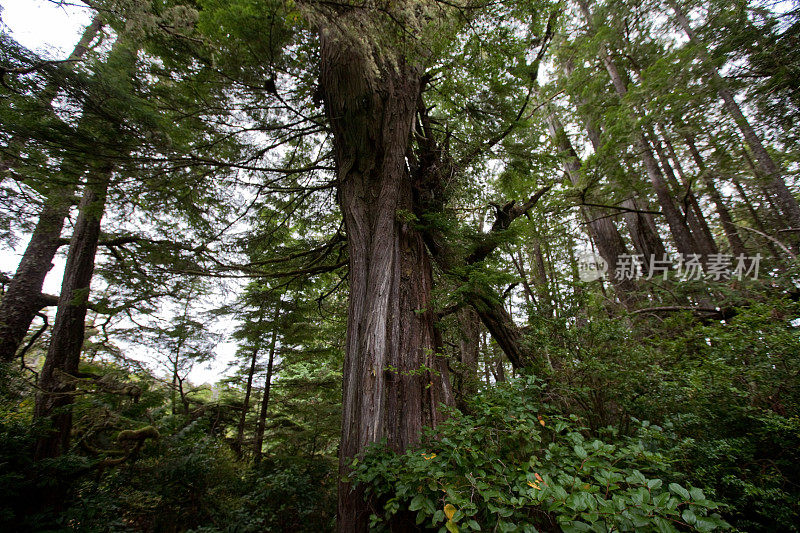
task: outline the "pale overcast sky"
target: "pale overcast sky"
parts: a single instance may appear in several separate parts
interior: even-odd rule
[[[91,11],[79,2],[66,2],[62,5],[55,1],[41,0],[0,0],[3,30],[9,33],[21,44],[33,50],[55,59],[62,59],[67,57],[78,40],[84,28],[91,21]],[[216,382],[221,378],[228,363],[233,357],[237,346],[233,343],[224,342],[217,346],[217,358],[211,365],[205,366],[198,365],[189,376],[193,383]],[[15,270],[28,239],[26,238],[20,240],[16,250],[0,249],[0,270],[10,274]],[[48,275],[44,287],[44,292],[58,295],[64,266],[64,256],[55,259],[53,268]],[[233,324],[223,324],[228,330]]]

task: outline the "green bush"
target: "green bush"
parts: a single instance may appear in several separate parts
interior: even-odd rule
[[[605,442],[593,437],[575,416],[562,416],[540,401],[544,389],[534,378],[522,378],[479,395],[472,404],[470,415],[452,409],[446,422],[426,435],[422,445],[399,456],[377,445],[360,461],[354,460],[353,480],[362,483],[378,510],[372,517],[372,528],[385,529],[392,520],[400,520],[414,512],[416,524],[441,531],[598,531],[710,531],[730,526],[714,511],[719,505],[707,499],[701,489],[647,476],[642,471],[670,471],[669,462],[662,456],[647,449],[648,442],[638,438],[616,438],[617,442]]]

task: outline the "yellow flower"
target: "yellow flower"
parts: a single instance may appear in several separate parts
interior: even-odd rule
[[[541,489],[538,483],[534,483],[534,482],[529,481],[527,482],[528,486],[529,486],[537,490],[541,490]]]
[[[430,460],[436,457],[436,455],[435,453],[431,453],[430,456],[423,452],[422,455],[426,460]]]

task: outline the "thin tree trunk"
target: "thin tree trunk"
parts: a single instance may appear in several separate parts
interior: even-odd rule
[[[242,409],[238,426],[236,439],[234,449],[237,459],[241,460],[243,447],[244,433],[246,418],[249,407],[250,398],[252,390],[252,383],[258,356],[258,344],[253,349],[246,385],[245,397],[243,402]]]
[[[111,179],[112,169],[107,167],[92,173],[87,182],[79,208],[79,213],[71,240],[58,306],[50,343],[44,365],[40,372],[34,417],[40,420],[49,419],[52,425],[50,430],[38,439],[35,450],[35,459],[59,456],[68,450],[72,422],[71,405],[75,388],[73,376],[77,373],[84,336],[87,306],[100,232],[100,226],[105,204],[107,189]]]
[[[691,189],[691,184],[682,177],[681,181],[678,180],[661,143],[652,128],[649,128],[649,133],[658,158],[668,182],[673,188],[674,194],[678,195],[679,201],[683,206],[683,211],[694,239],[703,258],[707,259],[709,255],[718,253],[719,251],[696,196]],[[679,166],[679,161],[675,159],[674,164]]]
[[[274,317],[272,324],[273,328],[270,346],[266,373],[260,411],[255,435],[254,454],[254,464],[258,465],[261,463],[263,451],[263,443],[270,398],[271,385],[277,341],[278,329],[278,321],[280,314],[279,301],[276,305]]]
[[[703,158],[696,145],[691,135],[683,131],[682,136],[698,169],[701,179],[703,179],[707,190],[714,204],[722,226],[734,255],[738,256],[747,254],[746,249],[737,228],[722,196],[716,186],[714,178],[706,166]],[[671,154],[674,161],[678,160],[672,144],[666,136],[666,132],[664,132],[666,145]]]
[[[632,243],[637,253],[646,258],[654,257],[661,258],[667,253],[660,236],[652,214],[641,212],[646,210],[643,201],[636,197],[624,200],[621,205],[629,211],[623,212],[623,219],[630,235]],[[600,130],[589,115],[585,114],[582,116],[587,134],[595,153],[599,153],[603,146]],[[565,66],[566,75],[571,75],[573,70],[571,63],[567,62]],[[611,163],[622,173],[622,166],[615,160]],[[646,273],[649,262],[646,259],[643,263],[643,267]],[[583,107],[587,103],[579,97],[579,106]],[[615,269],[616,265],[609,265],[610,269]]]
[[[13,278],[0,304],[0,360],[8,362],[13,359],[35,316],[45,304],[41,293],[44,281],[48,273],[52,269],[54,256],[62,243],[60,237],[66,219],[73,201],[75,182],[71,179],[64,183],[53,182],[42,205],[39,219]],[[102,26],[101,17],[97,15],[85,29],[80,40],[68,58],[69,61],[76,61],[83,57],[89,45],[99,32]],[[56,88],[48,86],[41,97],[51,100],[55,97]],[[0,172],[9,165],[0,160]]]
[[[766,228],[742,185],[735,177],[732,181],[739,194],[746,206],[754,224],[758,230],[764,234],[768,235],[769,233]],[[780,259],[781,255],[774,243],[770,240],[766,238],[765,242],[771,253],[776,259]]]
[[[495,378],[496,382],[501,383],[506,382],[506,379],[504,363],[502,355],[495,350],[493,350],[494,360],[494,364],[493,371]]]
[[[552,317],[553,311],[553,299],[549,289],[549,282],[546,265],[540,242],[537,238],[532,244],[533,266],[532,264],[534,286],[539,302],[540,313],[545,316]]]
[[[526,305],[530,306],[532,303],[536,303],[537,298],[532,289],[525,268],[523,255],[521,250],[518,250],[517,256],[511,255],[512,262],[514,265],[520,278],[523,288],[523,293],[525,297]]]
[[[618,264],[620,256],[627,254],[625,243],[611,218],[595,209],[581,207],[588,224],[590,236],[595,243],[603,260],[607,263],[609,270],[609,278],[621,301],[627,305],[631,304],[635,287],[633,281],[628,279],[615,279],[614,270]],[[579,186],[581,162],[568,137],[560,120],[551,106],[547,111],[547,119],[550,135],[554,143],[561,153],[567,175],[571,183],[575,186]]]
[[[638,145],[646,171],[672,234],[678,252],[685,255],[694,254],[702,254],[702,249],[698,246],[681,214],[675,204],[674,199],[662,175],[651,150],[650,145],[641,133],[639,133]]]
[[[764,201],[768,204],[769,212],[769,221],[775,231],[785,226],[780,208],[775,204],[775,200],[771,191],[763,185],[764,176],[762,172],[758,167],[748,152],[747,148],[743,147],[741,150],[742,155],[747,165],[755,178]]]
[[[682,254],[693,254],[702,253],[692,236],[689,228],[678,210],[653,154],[652,148],[642,130],[636,130],[636,146],[642,160],[644,167],[671,231],[678,252]],[[605,44],[601,43],[599,53],[601,61],[605,67],[611,79],[613,87],[621,99],[627,95],[628,89],[616,65],[607,50]],[[579,0],[579,5],[590,29],[594,34],[592,15],[586,0]]]
[[[178,380],[178,363],[177,358],[173,365],[172,380],[170,394],[171,412],[172,416],[177,414],[177,402]]]
[[[465,307],[458,311],[459,335],[458,343],[460,368],[458,376],[454,376],[458,382],[458,387],[454,387],[454,392],[456,399],[456,405],[464,406],[468,398],[472,398],[477,392],[479,379],[478,372],[478,359],[480,344],[480,320],[476,312],[471,307]]]
[[[675,13],[676,20],[693,44],[697,47],[701,57],[705,64],[707,72],[713,86],[722,100],[727,111],[733,118],[754,155],[759,168],[763,174],[770,190],[775,196],[781,211],[790,228],[800,229],[800,206],[792,193],[786,185],[780,169],[768,152],[750,123],[744,115],[732,92],[711,62],[704,44],[700,40],[676,0],[668,0],[668,3]],[[794,235],[793,240],[797,246],[798,238]]]

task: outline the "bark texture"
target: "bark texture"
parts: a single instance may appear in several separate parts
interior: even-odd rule
[[[405,159],[416,111],[421,83],[421,71],[399,54],[376,53],[368,46],[328,26],[321,31],[321,64],[320,85],[333,136],[338,183],[338,195],[348,237],[350,293],[344,372],[340,474],[347,475],[351,462],[371,444],[385,437],[390,447],[399,452],[418,442],[423,426],[436,426],[441,419],[437,405],[453,402],[446,367],[438,354],[440,346],[431,305],[432,271],[421,235],[402,216],[413,211],[413,190]],[[359,487],[340,482],[337,530],[344,532],[366,531],[370,510]],[[362,24],[355,14],[346,13],[338,21],[357,26]]]

